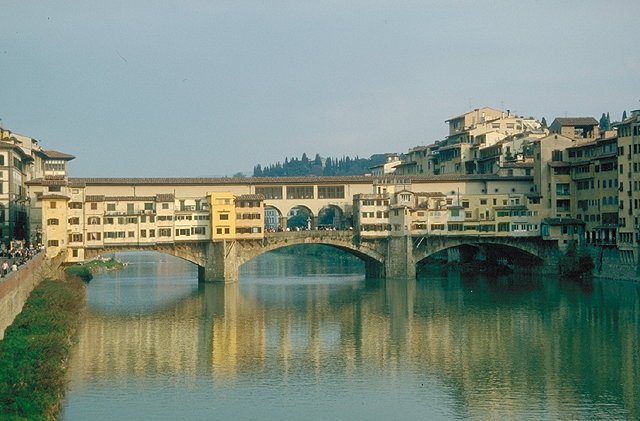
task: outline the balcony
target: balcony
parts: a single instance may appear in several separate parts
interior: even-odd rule
[[[202,208],[198,208],[194,205],[186,205],[178,209],[176,209],[176,213],[184,213],[189,212],[200,211],[204,210]]]
[[[119,211],[105,211],[105,216],[122,216],[127,215],[127,212]]]

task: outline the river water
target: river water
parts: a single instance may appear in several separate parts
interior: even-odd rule
[[[532,277],[510,276],[497,278],[436,272],[420,275],[418,280],[364,280],[364,265],[340,254],[319,257],[268,253],[243,265],[237,285],[198,284],[196,266],[170,256],[152,253],[119,253],[116,258],[129,263],[122,271],[96,276],[87,288],[87,309],[69,368],[69,388],[63,408],[62,420],[261,420],[304,419],[308,420],[569,419],[640,419],[640,285],[613,281],[584,284]]]

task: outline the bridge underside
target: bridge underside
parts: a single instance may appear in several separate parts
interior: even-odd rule
[[[558,249],[554,245],[543,241],[537,238],[511,238],[507,237],[487,238],[457,237],[439,238],[426,240],[414,239],[415,244],[414,253],[417,264],[421,264],[434,257],[440,260],[444,259],[450,262],[468,263],[474,261],[478,261],[493,265],[501,265],[520,270],[534,271],[542,273],[557,272]]]
[[[139,245],[135,244],[127,245],[118,245],[95,248],[85,248],[84,255],[86,260],[92,259],[104,254],[116,252],[129,251],[144,251],[148,252],[152,251],[171,255],[185,260],[200,266],[206,265],[206,248],[207,242],[184,242],[182,243],[173,243],[146,245]]]
[[[383,278],[416,279],[416,266],[430,257],[449,250],[462,250],[476,258],[498,262],[502,261],[515,266],[538,266],[544,272],[551,272],[558,269],[555,265],[558,255],[557,246],[536,238],[515,238],[501,237],[491,238],[440,236],[421,237],[403,236],[395,236],[377,239],[360,239],[358,242],[350,231],[305,231],[272,234],[260,240],[247,240],[209,241],[157,244],[148,246],[128,245],[85,249],[85,258],[90,259],[104,253],[129,250],[136,251],[155,251],[175,256],[196,264],[199,268],[199,281],[237,282],[239,266],[263,253],[293,245],[318,244],[333,247],[352,254],[364,261],[366,277],[371,278]]]

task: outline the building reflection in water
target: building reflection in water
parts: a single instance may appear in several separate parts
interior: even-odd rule
[[[262,260],[246,270],[238,284],[193,284],[196,290],[169,304],[163,300],[159,311],[106,314],[89,309],[72,366],[72,382],[80,383],[94,376],[165,375],[210,376],[217,385],[249,378],[329,378],[333,376],[363,378],[374,374],[404,382],[437,377],[459,407],[460,416],[516,417],[533,407],[573,418],[577,407],[590,403],[593,412],[584,412],[585,417],[599,416],[603,406],[609,415],[640,418],[640,356],[640,301],[638,285],[621,283],[595,283],[590,287],[535,279],[462,277],[458,274],[431,276],[411,283],[404,280],[365,281],[359,273],[330,276],[319,274],[287,276],[265,273]],[[285,271],[301,264],[299,259],[270,266],[271,271]],[[135,276],[155,277],[144,270]],[[154,288],[171,288],[163,283]],[[158,294],[150,286],[149,295]]]

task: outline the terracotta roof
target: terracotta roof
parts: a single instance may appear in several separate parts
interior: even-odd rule
[[[421,174],[408,174],[398,175],[391,174],[380,176],[341,176],[322,177],[318,176],[306,177],[256,177],[234,178],[68,178],[68,185],[92,186],[107,185],[130,185],[134,184],[159,186],[166,185],[245,185],[249,186],[258,185],[281,185],[304,184],[362,184],[381,183],[392,184],[397,183],[401,184],[430,181],[434,182],[445,181],[493,181],[504,180],[506,177],[493,174],[476,174],[472,175],[460,174],[427,175]],[[165,195],[160,193],[155,200],[160,201],[174,201],[174,194]],[[533,176],[510,176],[509,180],[530,180]],[[43,178],[27,181],[27,184],[36,185],[43,183]],[[400,165],[416,165],[416,162],[407,162]]]
[[[474,109],[463,114],[453,117],[444,121],[446,122],[444,123],[464,117],[469,114],[476,112],[480,112],[484,110],[491,110],[496,111],[502,113],[506,115],[506,113],[491,107],[479,107],[481,108]]]
[[[396,168],[406,166],[417,165],[417,162],[413,161],[409,161],[407,162],[403,162],[397,166],[396,167]]]
[[[525,181],[533,179],[533,176],[502,176],[495,174],[444,174],[442,175],[411,175],[407,176],[412,180],[410,181],[414,183],[422,181],[486,181],[517,180]]]
[[[41,178],[36,178],[31,180],[25,181],[26,186],[27,185],[40,185],[43,181],[45,179]]]
[[[576,145],[568,146],[567,149],[573,149],[591,146],[596,145],[599,140],[591,140],[593,141],[583,142]]]
[[[597,140],[598,143],[612,141],[616,141],[618,138],[618,134],[610,136],[609,137],[605,137],[598,139]]]
[[[88,185],[126,185],[135,184],[158,185],[247,185],[270,184],[304,184],[327,183],[371,183],[372,176],[332,176],[328,177],[316,176],[310,176],[308,177],[247,177],[233,178],[229,177],[211,178],[102,178],[72,178],[73,181],[77,181],[84,182]]]
[[[67,184],[65,180],[44,180],[42,183],[43,186],[64,186]]]
[[[69,187],[85,187],[86,185],[85,183],[76,181],[69,181],[68,184]]]
[[[557,117],[552,124],[556,122],[561,126],[590,126],[599,124],[595,118],[591,117]]]
[[[156,201],[156,196],[105,196],[103,201]]]
[[[47,159],[54,159],[71,160],[75,159],[75,156],[68,154],[52,150],[40,150],[42,151],[37,151]]]
[[[454,149],[459,148],[464,144],[462,143],[457,143],[453,144],[441,147],[438,150],[438,152],[440,152]]]
[[[58,194],[47,194],[39,197],[37,198],[42,199],[58,199],[69,200],[71,199],[67,196]]]

